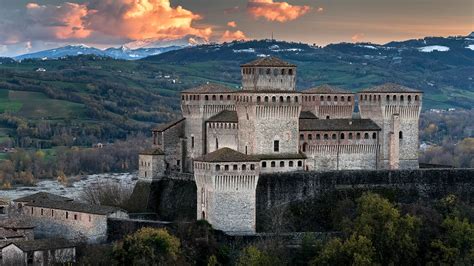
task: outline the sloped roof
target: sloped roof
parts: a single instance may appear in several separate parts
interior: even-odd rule
[[[318,119],[317,116],[312,113],[313,112],[307,111],[302,111],[300,114],[299,119]]]
[[[182,91],[182,93],[193,93],[197,94],[214,93],[227,93],[234,92],[235,90],[220,84],[208,83],[210,84],[204,84],[197,87],[192,88]]]
[[[140,155],[165,155],[165,153],[159,148],[153,148],[155,149],[151,149],[140,152]]]
[[[405,86],[393,83],[386,83],[381,85],[380,85],[369,88],[364,89],[359,92],[362,93],[371,92],[378,93],[422,93],[422,91],[406,87]]]
[[[62,202],[69,201],[73,201],[73,199],[66,197],[61,196],[46,192],[39,192],[34,194],[33,194],[23,197],[15,199],[14,202],[28,202],[47,201],[64,201]]]
[[[319,86],[302,91],[302,93],[307,94],[353,94],[353,92],[335,86],[327,85],[329,84],[324,84]]]
[[[250,66],[259,67],[296,67],[296,65],[287,62],[280,59],[276,57],[270,56],[271,57],[266,57],[260,58],[248,63],[241,65],[241,67],[252,67]]]
[[[22,239],[24,238],[24,234],[19,232],[15,230],[0,228],[0,241],[2,241],[6,239],[8,239],[12,240],[12,238],[21,239]],[[7,243],[0,243],[0,248]]]
[[[72,201],[65,202],[55,201],[44,201],[42,202],[34,202],[26,204],[26,206],[41,207],[47,208],[64,210],[77,212],[88,213],[92,214],[105,215],[119,211],[123,211],[122,209],[115,207],[99,205],[95,205],[78,202]]]
[[[160,125],[152,130],[152,131],[161,132],[165,131],[170,128],[176,125],[185,120],[185,118],[181,118],[161,125]]]
[[[26,229],[33,228],[36,226],[32,223],[33,222],[22,217],[21,219],[17,218],[11,218],[0,220],[0,228],[13,229]]]
[[[196,161],[209,162],[243,162],[260,161],[257,157],[249,155],[244,154],[229,148],[226,147],[202,156],[194,160]]]
[[[207,122],[226,122],[237,123],[238,121],[238,119],[237,112],[235,111],[224,110],[217,114],[207,120]]]
[[[382,130],[376,123],[369,119],[300,119],[299,122],[299,131],[311,131],[315,130],[322,131],[363,131],[361,130],[377,131]]]
[[[38,240],[20,241],[8,244],[7,246],[12,245],[14,245],[21,249],[21,250],[25,252],[32,251],[45,250],[49,250],[65,248],[71,248],[76,246],[72,243],[64,239],[36,239]]]

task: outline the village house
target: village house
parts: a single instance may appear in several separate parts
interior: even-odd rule
[[[9,218],[7,219],[0,220],[0,245],[18,241],[33,240],[34,238],[34,224],[28,219]]]
[[[42,239],[40,240],[33,240],[11,243],[1,248],[1,258],[2,265],[10,265],[14,266],[27,265],[49,265],[65,263],[75,263],[76,251],[75,245],[63,239]]]

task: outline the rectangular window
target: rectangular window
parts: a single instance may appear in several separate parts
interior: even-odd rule
[[[78,218],[77,214],[74,214],[74,220],[77,220]]]
[[[312,140],[312,134],[308,134],[308,140]]]
[[[275,140],[274,143],[274,152],[279,152],[279,140]]]
[[[300,134],[300,140],[304,140],[304,134]]]
[[[194,136],[192,136],[191,139],[191,148],[194,148]]]

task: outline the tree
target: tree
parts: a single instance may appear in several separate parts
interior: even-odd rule
[[[113,255],[119,264],[124,265],[172,265],[177,264],[180,253],[180,243],[179,239],[169,234],[167,230],[163,229],[147,228],[142,228],[136,232],[125,237],[123,241],[119,242],[114,246]]]
[[[237,265],[242,266],[269,266],[278,265],[280,264],[278,258],[270,256],[265,252],[258,249],[257,247],[253,246],[248,246],[242,250],[238,258]]]

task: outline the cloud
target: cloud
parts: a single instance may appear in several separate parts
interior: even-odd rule
[[[227,23],[227,26],[234,28],[238,27],[237,26],[237,23],[235,21],[231,21]]]
[[[201,19],[201,16],[180,6],[172,7],[169,0],[93,0],[89,2],[90,11],[85,19],[86,24],[90,29],[113,36],[124,37],[134,40],[150,38],[165,39],[170,39],[179,38],[188,35],[193,35],[208,39],[212,33],[212,27],[198,28],[193,26],[193,22]]]
[[[358,33],[354,35],[351,38],[352,41],[355,42],[360,42],[365,36],[365,34],[363,33]]]
[[[246,40],[247,38],[243,31],[238,30],[236,31],[232,31],[226,30],[219,40],[222,42],[230,42],[236,40]]]
[[[312,9],[308,6],[300,6],[292,5],[287,2],[275,2],[272,0],[249,0],[247,6],[247,12],[251,15],[256,19],[262,17],[269,21],[285,22],[294,20],[304,15]]]
[[[324,11],[324,8],[322,7],[318,7],[316,11],[320,13]]]

